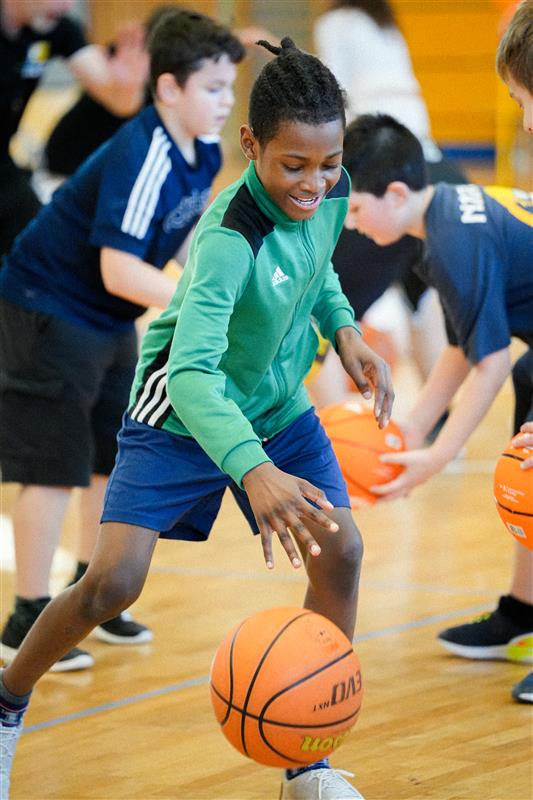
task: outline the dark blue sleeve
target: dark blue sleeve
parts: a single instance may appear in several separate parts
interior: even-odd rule
[[[511,338],[505,295],[505,258],[490,235],[486,224],[462,225],[453,227],[443,226],[430,251],[430,270],[433,285],[437,288],[444,311],[449,343],[461,347],[469,361],[475,364],[490,354],[508,346]]]
[[[81,49],[85,47],[88,43],[82,28],[77,22],[68,17],[63,17],[50,35],[51,55],[56,56],[60,56],[64,58],[68,58]]]

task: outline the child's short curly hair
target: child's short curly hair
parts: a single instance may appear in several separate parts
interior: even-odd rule
[[[299,50],[289,36],[281,40],[281,47],[276,47],[263,40],[257,42],[278,57],[265,65],[254,84],[251,94],[249,108],[249,125],[257,139],[264,145],[275,136],[281,123],[295,121],[315,125],[339,119],[345,127],[345,105],[344,94],[331,71],[316,57]]]

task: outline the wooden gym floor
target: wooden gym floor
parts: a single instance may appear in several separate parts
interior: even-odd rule
[[[511,391],[508,383],[467,448],[466,456],[406,499],[356,513],[366,546],[355,647],[361,659],[366,694],[360,720],[332,762],[357,774],[354,783],[368,800],[528,800],[532,797],[531,746],[531,707],[514,703],[509,689],[529,668],[504,662],[470,662],[444,653],[435,640],[438,631],[492,608],[496,597],[509,588],[512,543],[493,507],[491,492],[493,461],[508,437]],[[278,605],[301,605],[305,584],[304,574],[291,570],[279,550],[274,574],[264,569],[259,542],[250,535],[231,497],[226,500],[209,544],[159,542],[145,590],[134,609],[137,618],[154,628],[154,642],[140,647],[114,647],[90,639],[85,643],[97,660],[93,670],[44,677],[36,689],[14,765],[12,800],[52,800],[177,798],[181,800],[272,800],[278,796],[279,771],[258,766],[238,754],[224,739],[212,714],[207,683],[210,661],[220,640],[233,625],[256,610]],[[63,535],[62,550],[53,574],[55,590],[70,576],[76,505],[74,498]],[[13,592],[13,569],[6,555],[1,584],[2,620],[8,612]],[[403,366],[397,375],[398,411],[406,400]],[[14,488],[6,488],[3,499],[5,531]]]

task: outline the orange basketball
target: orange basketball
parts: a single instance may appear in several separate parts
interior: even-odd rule
[[[397,425],[391,420],[385,429],[380,429],[371,410],[356,401],[337,404],[333,404],[317,411],[323,426],[331,442],[347,485],[352,508],[359,508],[373,504],[380,498],[369,490],[371,486],[386,483],[392,480],[403,471],[403,465],[385,464],[379,460],[379,455],[390,452],[399,452],[405,449],[403,437]]]
[[[494,497],[499,515],[510,533],[522,544],[533,551],[533,469],[523,471],[520,467],[520,463],[531,456],[531,449],[522,447],[517,448],[510,443],[497,461],[494,476]]]
[[[293,768],[312,763],[328,755],[339,746],[358,718],[362,697],[362,687],[359,661],[350,641],[336,625],[323,616],[305,609],[291,608],[275,608],[259,612],[243,621],[227,635],[215,654],[210,673],[210,693],[216,717],[228,741],[242,754],[262,764],[279,767]]]

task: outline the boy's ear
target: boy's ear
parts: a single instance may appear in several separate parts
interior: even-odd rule
[[[156,95],[159,100],[164,103],[172,104],[180,90],[175,78],[171,73],[163,73],[157,78],[156,87]]]
[[[240,142],[241,148],[245,156],[249,160],[257,160],[257,140],[248,124],[243,124],[240,128]]]
[[[408,199],[410,195],[410,189],[403,181],[393,181],[388,185],[386,190],[390,200],[396,205],[403,205]]]

